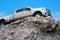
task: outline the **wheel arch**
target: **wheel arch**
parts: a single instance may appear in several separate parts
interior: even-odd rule
[[[42,12],[40,11],[36,11],[33,13],[33,17],[36,13],[40,13],[42,16]]]
[[[5,19],[1,19],[0,22],[0,23],[4,21],[5,22],[7,21]]]

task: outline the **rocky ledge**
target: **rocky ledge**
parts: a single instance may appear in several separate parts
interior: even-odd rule
[[[39,18],[29,17],[19,20],[16,21],[6,25],[1,26],[0,31],[0,40],[60,40],[60,31],[59,33],[60,29],[60,21],[56,21],[52,18],[49,16],[47,17],[41,17]]]

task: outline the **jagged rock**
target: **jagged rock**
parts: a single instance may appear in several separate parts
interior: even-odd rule
[[[56,24],[56,31],[59,32],[60,32],[60,21],[57,21]]]
[[[41,18],[28,17],[21,20],[18,20],[14,22],[7,25],[2,26],[0,29],[0,40],[58,40],[60,38],[60,35],[58,34],[56,33],[47,33],[44,31],[50,30],[51,31],[56,27],[56,31],[58,28],[60,30],[59,28],[60,24],[60,23],[58,23],[56,23],[54,19],[49,16],[47,17],[39,17]],[[56,26],[58,24],[57,28]],[[56,35],[59,35],[59,36],[58,36]]]

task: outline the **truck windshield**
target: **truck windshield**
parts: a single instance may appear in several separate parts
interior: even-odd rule
[[[28,8],[20,8],[22,9],[18,9],[17,8],[16,13],[24,11],[30,11],[32,9]]]

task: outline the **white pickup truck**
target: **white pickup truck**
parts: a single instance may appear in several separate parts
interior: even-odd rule
[[[23,17],[30,16],[36,17],[45,16],[46,17],[47,16],[51,16],[51,15],[50,11],[46,8],[31,8],[27,7],[25,8],[17,9],[14,13],[14,14],[4,17],[0,18],[0,23],[1,23],[5,24],[19,19]]]

